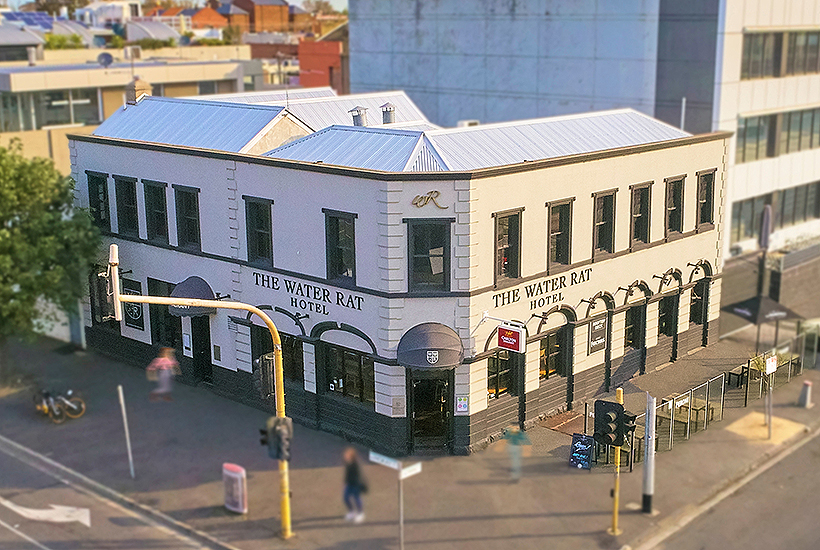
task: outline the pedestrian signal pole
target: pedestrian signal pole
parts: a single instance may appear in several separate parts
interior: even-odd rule
[[[274,348],[275,368],[275,401],[277,418],[285,419],[285,411],[281,338],[272,320],[262,311],[254,306],[238,302],[232,302],[186,298],[146,296],[141,295],[121,294],[119,287],[119,270],[118,245],[111,243],[109,251],[109,263],[107,275],[113,302],[114,318],[118,321],[122,320],[122,302],[199,307],[222,309],[244,310],[255,314],[264,322],[271,334]],[[284,539],[292,538],[288,460],[279,457],[280,489],[281,529],[280,536]]]
[[[613,504],[612,528],[608,530],[609,534],[616,536],[622,533],[618,526],[619,502],[620,478],[619,480],[621,453],[621,446],[620,444],[615,447],[615,459],[614,463],[615,467],[614,480]],[[616,402],[623,406],[623,388],[616,388]],[[621,426],[621,432],[623,432],[623,415],[622,413],[619,423]]]

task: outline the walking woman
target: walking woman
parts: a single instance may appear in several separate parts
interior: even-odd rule
[[[351,447],[347,447],[343,453],[343,457],[345,465],[344,488],[343,498],[348,511],[345,517],[346,521],[352,521],[356,523],[361,523],[364,519],[364,514],[361,499],[361,494],[367,491],[367,486],[360,467],[356,450]]]
[[[161,398],[168,402],[172,400],[171,396],[172,384],[174,375],[181,373],[179,366],[175,358],[175,349],[168,347],[163,347],[156,358],[150,363],[146,370],[148,379],[157,381],[157,385],[155,389],[151,391],[150,400],[155,401]]]

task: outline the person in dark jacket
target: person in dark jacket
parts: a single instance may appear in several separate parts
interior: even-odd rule
[[[343,498],[348,511],[344,519],[357,523],[361,523],[364,519],[364,514],[361,499],[361,493],[367,490],[364,478],[358,460],[356,449],[349,447],[344,450],[343,456],[345,467]]]

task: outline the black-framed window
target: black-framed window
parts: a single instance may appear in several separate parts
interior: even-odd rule
[[[515,394],[515,387],[516,381],[514,363],[512,359],[511,353],[505,350],[500,350],[488,358],[488,394],[490,399],[497,398],[505,393]]]
[[[273,265],[272,221],[271,200],[244,196],[245,206],[248,262],[262,267],[269,267]]]
[[[593,256],[597,253],[610,253],[614,252],[615,238],[615,191],[599,193],[594,195],[593,238]]]
[[[424,219],[406,219],[408,232],[408,288],[410,292],[441,291],[450,291],[450,286],[451,226],[452,220]]]
[[[572,344],[569,338],[570,332],[569,327],[565,326],[547,335],[540,341],[540,352],[539,379],[547,379],[554,376],[567,377],[569,372],[569,361],[568,363],[569,351],[564,348],[572,349]]]
[[[322,343],[324,359],[327,376],[327,391],[342,395],[366,403],[375,404],[375,386],[374,361],[363,353],[327,343]]]
[[[107,176],[102,174],[87,173],[87,178],[89,202],[89,211],[95,225],[102,231],[110,232],[111,228],[110,220]]]
[[[355,284],[356,278],[355,231],[355,224],[356,214],[328,210],[324,208],[326,232],[326,253],[327,279],[338,283]]]
[[[745,33],[743,39],[743,47],[741,61],[741,80],[750,79],[781,76],[780,66],[783,38],[783,33]]]
[[[119,233],[125,235],[138,236],[139,230],[139,225],[138,210],[136,192],[136,179],[128,177],[114,176],[115,186],[118,229]]]
[[[301,340],[291,335],[279,331],[280,338],[282,345],[282,352],[283,374],[286,379],[300,382],[304,382],[304,365],[303,344]],[[261,356],[273,351],[273,343],[269,328],[255,324],[251,326],[251,336],[252,360],[256,361]]]
[[[494,214],[495,220],[495,283],[505,280],[514,279],[521,277],[520,265],[521,245],[521,209],[513,212],[500,213]]]
[[[167,211],[166,184],[160,182],[156,182],[143,180],[145,201],[147,240],[168,244],[168,226]]]
[[[630,241],[632,245],[640,243],[649,243],[650,239],[651,185],[649,183],[633,186],[631,190],[631,212]]]
[[[706,321],[707,316],[706,305],[706,295],[708,288],[708,280],[700,280],[695,286],[691,288],[690,301],[690,306],[689,319],[690,325],[703,325]]]
[[[184,248],[197,250],[201,250],[201,241],[198,196],[198,189],[191,188],[180,186],[174,186],[175,191],[176,217],[178,244],[179,248]]]
[[[624,344],[625,348],[638,349],[644,347],[645,319],[645,306],[640,305],[630,307],[626,310],[625,315]]]
[[[667,237],[671,234],[683,232],[683,208],[684,180],[683,176],[678,178],[671,178],[666,180],[666,211],[665,228]]]
[[[569,265],[571,262],[571,240],[572,218],[572,206],[573,200],[566,200],[547,204],[548,212],[548,265]]]
[[[704,172],[698,174],[697,193],[697,211],[696,218],[699,227],[708,224],[714,224],[714,187],[715,171]]]
[[[658,303],[658,335],[672,336],[676,333],[677,315],[678,295],[673,295],[662,298]]]
[[[171,314],[167,305],[149,304],[149,315],[152,344],[156,346],[172,347],[180,351],[182,350],[182,318]],[[170,296],[176,285],[171,283],[155,279],[147,278],[147,284],[148,295],[166,297]]]

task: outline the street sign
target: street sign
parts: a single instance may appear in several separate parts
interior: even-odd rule
[[[414,464],[406,467],[400,470],[400,479],[402,480],[408,478],[421,472],[422,470],[422,462],[418,462]]]
[[[777,371],[778,361],[776,355],[766,358],[765,367],[765,374],[771,374]]]
[[[387,467],[396,470],[401,470],[402,466],[400,461],[396,460],[380,454],[376,453],[371,450],[369,453],[369,459],[370,461]]]
[[[498,325],[498,347],[504,349],[518,353],[525,353],[526,341],[526,333],[525,328],[506,324]]]

